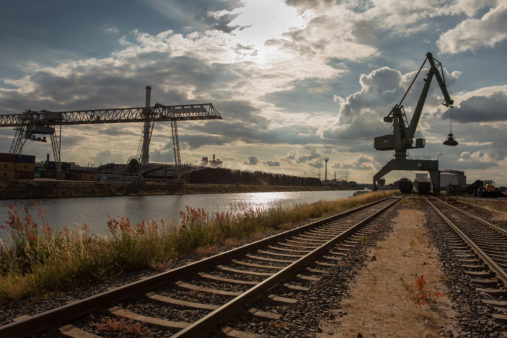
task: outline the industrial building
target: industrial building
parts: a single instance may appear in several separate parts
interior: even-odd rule
[[[464,173],[464,171],[449,169],[442,169],[444,170],[440,170],[440,185],[445,188],[449,186],[449,185],[456,186],[460,186],[458,187],[464,188],[467,186],[466,181],[466,177]]]

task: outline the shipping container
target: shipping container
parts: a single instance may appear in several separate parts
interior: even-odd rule
[[[6,153],[0,153],[0,162],[16,162],[17,156],[18,155]]]
[[[1,170],[0,168],[0,179],[14,179],[15,177],[15,171],[11,170],[10,171],[6,170]]]
[[[0,170],[9,171],[15,171],[16,167],[16,163],[12,162],[0,162]]]
[[[16,171],[32,171],[32,173],[35,169],[35,164],[29,163],[20,162],[16,163]]]
[[[21,155],[17,155],[17,157],[16,162],[21,163],[30,163],[34,164],[35,162],[35,156],[31,155],[25,155],[19,154]]]
[[[34,177],[34,172],[32,171],[17,171],[16,174],[16,178],[19,179],[33,179]]]

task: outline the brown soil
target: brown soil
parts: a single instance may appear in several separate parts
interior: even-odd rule
[[[336,311],[335,320],[322,321],[320,326],[323,331],[318,337],[357,337],[360,332],[365,337],[435,337],[451,331],[456,335],[455,313],[446,295],[446,289],[443,281],[445,277],[442,273],[436,250],[430,242],[424,227],[424,215],[422,211],[414,209],[414,202],[404,201],[399,213],[394,220],[395,224],[392,233],[368,253],[369,263],[358,274],[351,287],[350,298],[346,299]],[[423,274],[426,283],[422,291],[415,288],[417,279]],[[429,302],[420,305],[415,302],[413,297],[423,294]]]

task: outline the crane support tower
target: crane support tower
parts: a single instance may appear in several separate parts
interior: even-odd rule
[[[175,163],[178,167],[181,163],[179,148],[176,121],[223,119],[211,103],[179,105],[164,105],[157,103],[153,106],[150,105],[151,87],[146,86],[146,101],[144,107],[97,109],[53,112],[46,110],[35,111],[27,110],[23,113],[9,114],[0,114],[0,127],[10,127],[15,128],[15,135],[9,153],[14,154],[20,154],[27,140],[47,142],[46,136],[38,135],[49,135],[52,147],[55,162],[60,164],[61,134],[61,127],[71,125],[140,122],[144,123],[141,151],[139,157],[142,166],[149,163],[149,149],[154,123],[162,121],[171,121],[173,145],[175,156]],[[58,134],[55,126],[60,126]]]
[[[388,151],[394,150],[394,159],[390,160],[373,178],[373,189],[377,191],[377,186],[380,179],[391,171],[396,170],[428,171],[433,185],[433,190],[435,194],[439,194],[440,184],[440,180],[438,160],[418,159],[408,159],[407,149],[423,148],[425,145],[425,139],[419,138],[415,140],[415,145],[413,139],[433,77],[435,77],[438,83],[444,98],[443,105],[452,108],[453,102],[448,93],[443,70],[441,63],[437,60],[428,52],[425,59],[404,95],[399,104],[395,105],[388,115],[384,117],[384,122],[393,123],[393,133],[391,134],[375,137],[374,142],[375,150]],[[426,62],[429,62],[430,68],[425,79],[424,86],[409,125],[404,108],[402,104],[416,79],[420,73]]]

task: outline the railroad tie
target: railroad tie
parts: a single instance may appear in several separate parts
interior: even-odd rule
[[[267,265],[263,264],[257,264],[243,261],[234,259],[231,261],[236,264],[241,265],[252,267],[267,269],[273,269],[280,270],[284,268],[280,266]]]
[[[324,270],[316,269],[308,267],[307,266],[306,270],[313,273],[323,274],[324,275],[329,274],[329,272]]]
[[[300,274],[296,274],[297,278],[304,280],[310,281],[312,282],[316,282],[320,281],[320,278],[315,276],[309,276]]]
[[[310,288],[297,285],[289,284],[290,283],[285,283],[284,286],[289,289],[299,291],[309,291],[310,289]]]
[[[227,296],[231,296],[235,297],[241,295],[242,293],[243,292],[233,291],[228,291],[216,289],[205,287],[199,286],[181,281],[176,281],[175,284],[180,287],[194,291],[203,292],[214,294],[217,294]]]
[[[218,308],[219,306],[217,305],[200,303],[188,301],[177,299],[170,297],[154,293],[155,292],[151,292],[146,294],[147,297],[152,300],[158,301],[164,303],[176,305],[189,307],[199,309],[210,310],[214,310]]]
[[[130,319],[157,326],[166,328],[175,329],[182,329],[192,324],[187,322],[181,322],[169,321],[164,319],[142,315],[133,312],[119,307],[114,307],[109,309],[110,313],[123,318]]]
[[[203,278],[222,282],[235,284],[246,285],[254,285],[258,284],[258,283],[254,281],[250,281],[234,279],[226,278],[218,276],[212,275],[202,272],[198,274]]]
[[[65,337],[78,338],[99,338],[99,336],[93,334],[80,328],[74,326],[70,324],[59,328],[59,333]]]
[[[238,269],[222,265],[218,265],[217,268],[226,271],[241,274],[246,274],[260,276],[268,277],[274,274],[271,273],[261,272],[246,270]]]
[[[272,312],[263,311],[259,309],[255,308],[250,308],[249,311],[251,314],[257,317],[259,317],[272,320],[278,320],[281,316],[280,314]]]
[[[227,337],[242,338],[257,338],[262,336],[253,333],[237,330],[230,327],[226,327],[222,329],[222,331]]]
[[[289,304],[293,304],[297,303],[297,300],[293,298],[283,297],[272,294],[267,297],[276,302],[286,303]]]

